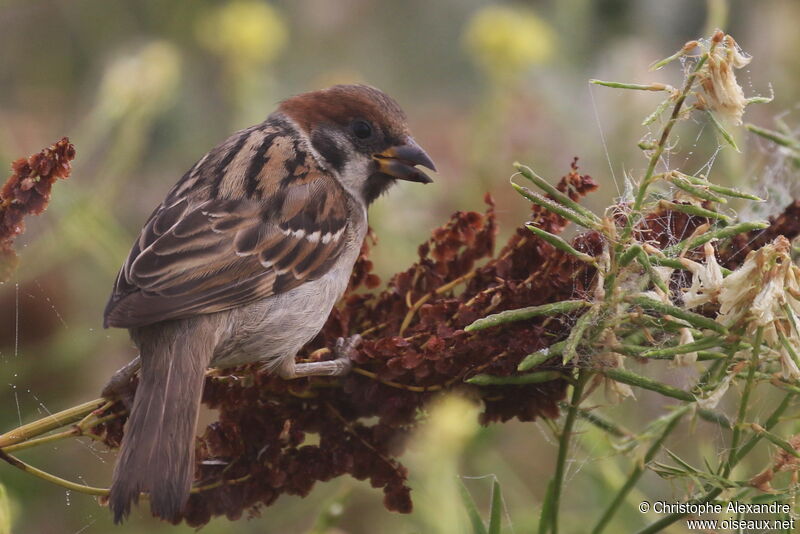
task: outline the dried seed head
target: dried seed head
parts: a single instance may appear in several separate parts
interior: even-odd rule
[[[692,365],[697,362],[698,355],[696,351],[688,353],[675,355],[674,362],[676,366],[687,366]],[[690,329],[688,328],[681,328],[680,331],[679,345],[682,345],[694,342],[695,340]]]
[[[714,409],[718,404],[729,388],[735,374],[729,374],[723,378],[713,391],[702,398],[697,398],[697,404],[700,408],[710,410]]]
[[[596,367],[600,369],[624,369],[624,356],[612,350],[620,344],[612,329],[607,329],[602,336],[602,346],[605,350],[596,355],[593,362]],[[609,378],[604,378],[601,372],[597,377],[603,377],[602,380],[604,387],[606,396],[611,402],[616,403],[620,402],[630,397],[635,398],[632,388],[628,385]]]
[[[723,282],[723,275],[720,267],[716,259],[714,247],[711,243],[706,243],[704,247],[705,265],[685,258],[680,258],[681,263],[692,273],[692,282],[690,287],[685,290],[684,299],[684,303],[687,309],[691,309],[709,302],[715,302],[722,286]]]
[[[720,309],[717,320],[729,326],[741,325],[750,336],[759,328],[763,329],[763,337],[766,345],[772,349],[764,354],[778,354],[783,376],[787,378],[800,378],[800,370],[796,356],[800,350],[800,336],[795,325],[800,324],[800,302],[794,297],[800,293],[798,282],[798,267],[793,264],[790,256],[791,244],[785,236],[779,236],[770,244],[749,253],[741,267],[725,278],[719,296]]]
[[[747,103],[743,91],[736,78],[734,71],[747,65],[752,58],[743,54],[733,38],[718,31],[712,38],[712,43],[707,62],[701,73],[701,86],[704,94],[697,95],[701,106],[736,125],[741,125],[743,113]]]
[[[719,321],[730,326],[743,319],[752,322],[753,327],[763,327],[771,324],[779,317],[785,316],[781,308],[788,303],[796,313],[800,308],[796,300],[789,295],[789,285],[792,291],[797,291],[797,280],[790,257],[790,243],[784,236],[779,236],[770,244],[748,254],[742,266],[724,279],[719,296],[720,308]]]

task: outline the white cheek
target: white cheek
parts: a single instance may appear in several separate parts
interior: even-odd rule
[[[368,176],[372,162],[372,158],[361,154],[351,154],[345,165],[339,174],[340,183],[356,198],[361,198],[363,186]]]
[[[363,186],[371,170],[372,160],[371,156],[360,153],[353,150],[350,140],[339,132],[333,132],[329,134],[339,149],[346,153],[346,163],[339,173],[334,169],[330,167],[323,157],[316,151],[308,138],[302,133],[306,140],[307,148],[318,163],[336,177],[345,189],[355,198],[359,200],[363,198]]]

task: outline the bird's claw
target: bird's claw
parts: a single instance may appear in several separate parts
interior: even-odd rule
[[[348,337],[339,337],[336,342],[333,352],[337,360],[346,360],[350,361],[354,357],[357,348],[360,344],[362,340],[361,336],[359,334],[355,334]]]
[[[136,388],[134,379],[141,366],[140,356],[136,358],[115,372],[101,391],[101,396],[110,400],[119,400],[130,413],[132,407]]]

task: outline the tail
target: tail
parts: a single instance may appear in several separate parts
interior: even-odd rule
[[[120,524],[129,514],[132,503],[138,503],[140,492],[148,492],[152,515],[174,522],[178,520],[188,499],[194,472],[194,442],[205,371],[211,360],[215,343],[214,331],[209,324],[200,318],[159,323],[131,331],[140,348],[142,366],[140,379],[115,468],[109,499],[115,523]]]

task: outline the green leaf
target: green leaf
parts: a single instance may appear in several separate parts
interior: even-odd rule
[[[564,206],[531,190],[526,187],[518,185],[512,181],[511,184],[514,189],[523,196],[532,202],[562,217],[586,228],[591,229],[599,229],[599,224]]]
[[[703,419],[707,421],[718,425],[723,428],[730,430],[733,428],[733,425],[726,415],[722,413],[712,410],[700,408],[697,411],[698,415]]]
[[[660,115],[664,112],[673,101],[672,95],[659,104],[654,111],[643,120],[642,126],[647,126],[657,120]]]
[[[757,104],[766,104],[771,103],[774,99],[774,95],[769,97],[757,96],[750,97],[746,99],[746,105]]]
[[[599,307],[595,306],[581,316],[572,329],[568,337],[565,341],[564,349],[561,362],[565,365],[576,356],[578,347],[583,338],[584,334],[594,320],[599,311]]]
[[[488,528],[488,534],[500,534],[501,530],[502,516],[502,510],[503,506],[501,489],[499,482],[495,479],[493,483],[492,492],[492,496],[490,514],[490,520]]]
[[[709,190],[719,194],[734,198],[739,198],[756,201],[763,202],[765,200],[752,194],[746,193],[737,189],[718,185],[711,182],[703,178],[687,175],[678,171],[672,171],[671,174],[687,181],[694,185],[706,188]],[[674,179],[673,184],[678,185]]]
[[[540,365],[553,357],[561,354],[560,348],[561,350],[563,347],[563,342],[558,350],[555,350],[555,343],[554,345],[528,355],[524,358],[517,368],[518,371],[527,371]]]
[[[800,357],[788,339],[783,333],[780,329],[776,329],[781,343],[787,351],[790,356],[796,365],[800,366]]]
[[[484,374],[478,374],[464,381],[467,383],[480,386],[499,385],[521,385],[547,382],[560,379],[567,379],[566,375],[558,371],[541,371],[521,375],[503,376],[499,376]]]
[[[536,306],[500,312],[477,320],[463,329],[467,332],[477,331],[512,322],[526,320],[535,317],[560,313],[568,313],[589,306],[589,302],[582,300],[568,300]]]
[[[575,201],[552,185],[537,174],[529,167],[515,161],[514,167],[525,177],[536,185],[557,202],[597,224],[601,222],[599,217],[592,212]]]
[[[472,526],[472,530],[473,534],[488,534],[485,526],[474,501],[474,500],[462,480],[459,477],[459,488],[462,501]]]
[[[649,66],[649,70],[652,71],[658,70],[662,68],[673,61],[685,55],[692,50],[697,46],[697,41],[691,41],[686,43],[682,48],[670,56],[666,58],[660,60],[653,63]]]
[[[698,328],[703,328],[712,330],[722,334],[726,334],[727,330],[724,326],[709,318],[657,300],[642,295],[629,297],[628,301],[641,307],[646,310],[668,315],[685,321]]]
[[[665,452],[677,463],[686,470],[687,473],[697,474],[701,472],[680,458],[679,456],[668,449],[665,449]]]
[[[737,151],[735,152],[740,152],[740,151],[733,137],[723,126],[718,120],[714,114],[707,110],[706,111],[711,123],[725,141]]]
[[[665,396],[693,403],[696,399],[692,394],[686,391],[651,379],[624,369],[614,368],[603,369],[602,373],[607,377],[622,383],[650,390]]]
[[[692,250],[714,239],[726,239],[742,233],[764,229],[770,226],[770,223],[766,221],[752,221],[750,222],[745,222],[710,231],[695,237],[688,238],[676,244],[666,248],[663,252],[668,255],[677,254],[685,250]]]
[[[759,425],[751,423],[750,428],[757,434],[765,438],[791,455],[797,458],[800,458],[800,453],[789,442],[765,429]]]
[[[626,249],[625,252],[620,255],[618,264],[620,268],[627,266],[633,259],[637,257],[639,253],[643,250],[641,246],[637,244],[634,244]]]
[[[589,264],[596,265],[596,261],[594,257],[579,251],[572,247],[567,241],[556,235],[532,225],[525,225],[529,230],[542,239],[556,248],[574,256],[580,260]]]
[[[646,357],[657,358],[667,356],[672,356],[694,352],[700,350],[721,346],[725,342],[721,338],[714,336],[710,336],[692,342],[671,347],[667,347],[662,349],[656,349],[648,350],[642,353],[640,357]]]
[[[778,145],[793,149],[800,149],[800,141],[775,131],[759,127],[749,123],[745,124],[745,128],[749,131],[772,141]]]
[[[670,210],[697,216],[702,217],[721,220],[727,223],[732,223],[732,218],[718,212],[690,204],[684,204],[662,200],[658,203],[663,207]]]
[[[606,87],[647,91],[664,91],[672,89],[668,86],[660,83],[642,84],[626,83],[606,81],[595,79],[590,79],[589,83]]]
[[[670,267],[674,269],[684,270],[688,270],[686,266],[681,263],[680,260],[673,258],[669,258],[652,255],[649,257],[650,261],[653,265],[660,266]],[[724,267],[720,267],[722,274],[726,276],[732,272],[731,270]]]
[[[652,422],[649,428],[653,429],[661,427],[646,452],[641,462],[637,461],[628,477],[592,531],[592,534],[599,534],[603,531],[617,511],[622,503],[638,482],[644,471],[645,466],[650,463],[661,449],[666,439],[675,428],[681,419],[689,410],[689,406],[684,406]]]
[[[669,180],[673,185],[686,192],[696,197],[713,202],[723,203],[727,203],[727,199],[721,196],[716,195],[708,188],[693,184],[688,180],[677,173],[666,173],[670,176]]]
[[[588,422],[599,429],[615,437],[622,438],[632,438],[632,433],[608,419],[600,415],[594,411],[579,408],[575,411],[578,417]],[[559,407],[563,410],[569,410],[569,405],[565,402],[560,402]]]
[[[645,253],[643,249],[640,249],[637,259],[640,264],[645,270],[652,283],[660,289],[663,293],[668,295],[670,292],[669,288],[659,275],[654,269],[649,259],[649,256]]]

